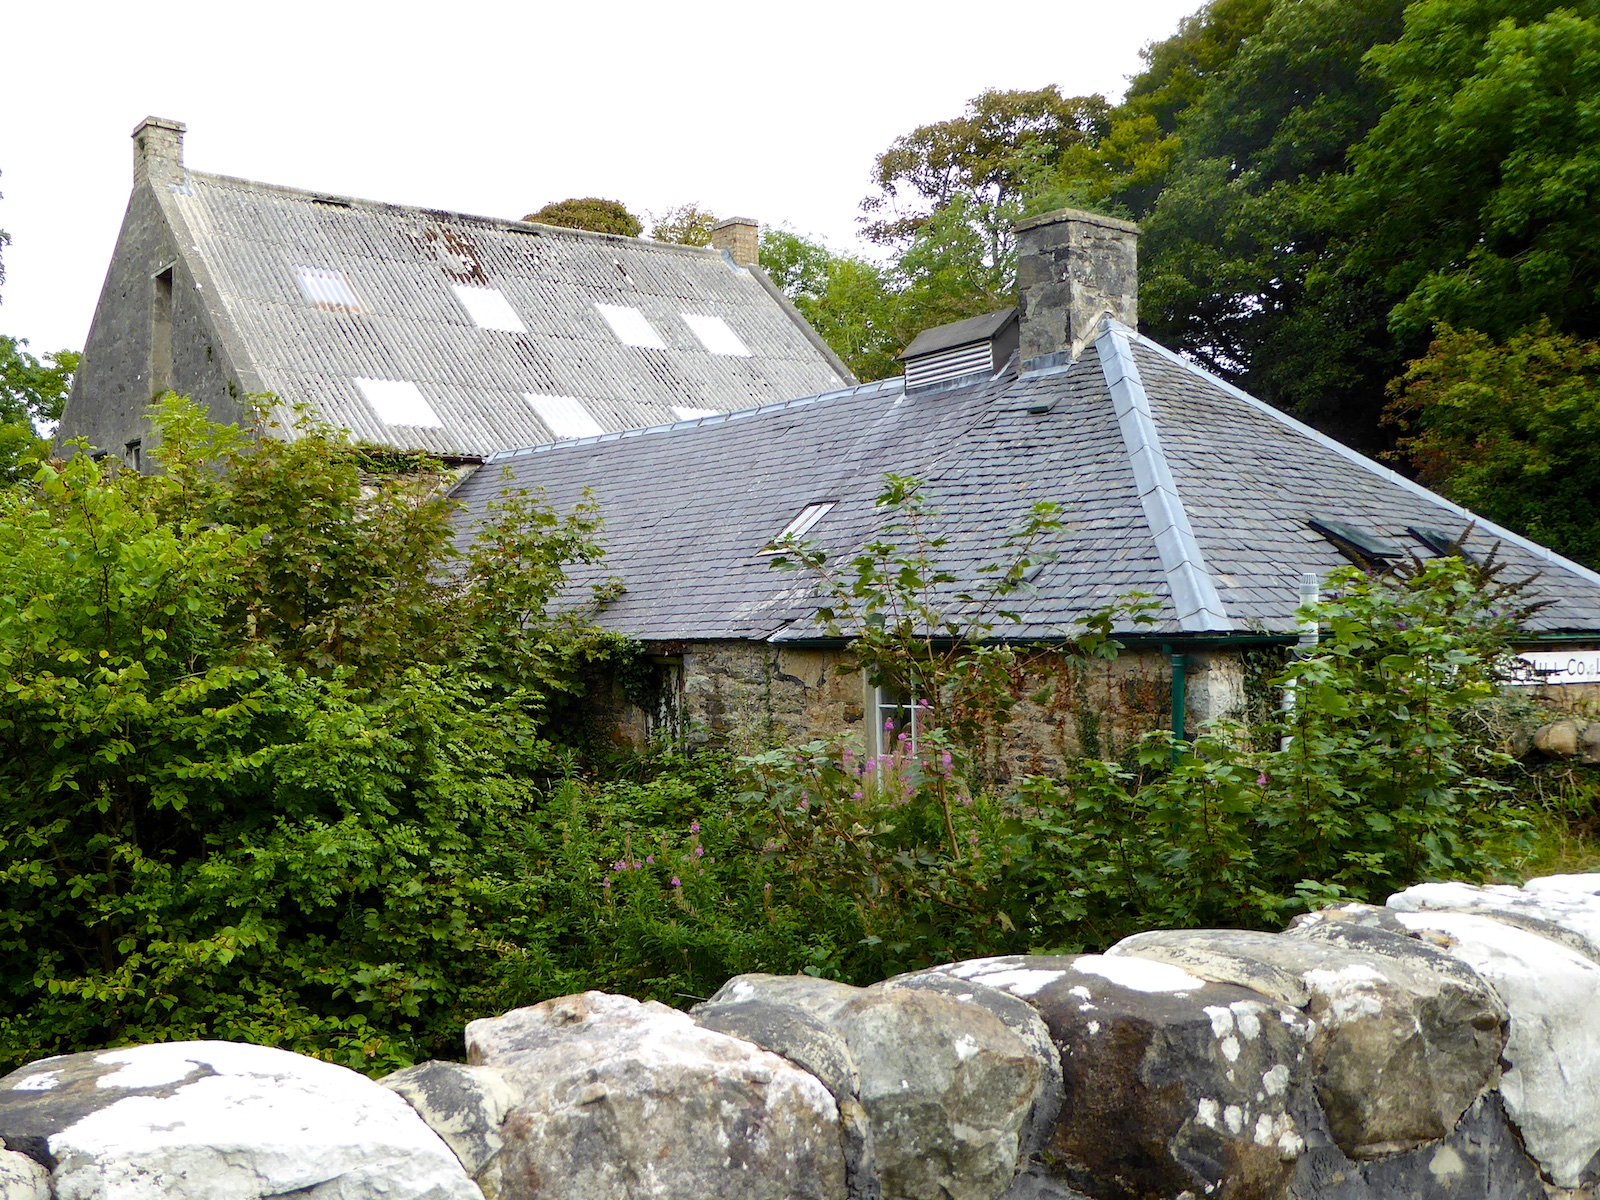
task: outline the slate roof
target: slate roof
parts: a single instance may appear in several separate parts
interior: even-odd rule
[[[970,583],[1039,499],[1060,503],[1066,527],[1053,546],[1060,556],[1037,576],[1028,595],[1010,601],[1024,616],[1005,636],[1048,639],[1068,632],[1083,616],[1136,589],[1157,598],[1160,635],[1293,634],[1302,574],[1325,575],[1348,560],[1305,523],[1313,515],[1357,524],[1426,557],[1431,553],[1406,527],[1428,525],[1456,535],[1473,523],[1466,549],[1484,555],[1494,546],[1518,575],[1538,574],[1535,593],[1554,603],[1531,620],[1530,633],[1600,633],[1600,575],[1482,520],[1206,373],[1108,317],[1078,360],[1019,375],[1015,369],[907,394],[897,379],[706,419],[516,451],[493,458],[456,490],[465,539],[503,488],[544,488],[551,503],[567,507],[590,487],[601,505],[608,553],[592,577],[617,576],[628,589],[600,615],[603,624],[646,640],[753,639],[802,641],[818,637],[811,584],[804,576],[773,570],[761,551],[808,503],[835,503],[808,536],[835,561],[849,558],[879,527],[873,503],[889,470],[923,480],[940,515],[936,530],[952,539],[946,558]]]
[[[718,251],[325,195],[187,170],[180,182],[156,186],[159,201],[181,245],[226,311],[256,385],[289,405],[302,404],[363,440],[448,454],[479,455],[559,437],[537,415],[524,393],[577,399],[601,429],[616,430],[677,419],[676,408],[727,411],[855,382],[845,367],[760,273],[739,267]],[[354,380],[412,381],[438,417],[438,427],[384,423]],[[452,287],[497,288],[527,332],[479,328]],[[624,344],[596,305],[634,309],[655,330],[663,348]],[[750,354],[716,353],[701,342],[685,316],[720,318]],[[301,267],[324,273],[324,304],[309,299],[298,277]],[[358,301],[355,312],[337,303],[340,274]]]

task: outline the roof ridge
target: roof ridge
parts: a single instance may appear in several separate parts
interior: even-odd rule
[[[888,386],[897,383],[904,385],[901,376],[848,387],[694,418],[577,438],[568,438],[498,452],[485,458],[485,465],[502,462],[560,448],[583,446],[615,441],[650,434],[656,434],[692,428],[715,426],[763,413],[784,411],[826,401],[880,392],[897,392],[904,389]]]
[[[1510,542],[1553,565],[1574,573],[1592,584],[1600,585],[1600,574],[1453,502],[1237,387],[1174,351],[1131,329],[1130,334],[1153,352],[1217,387],[1237,399],[1390,483],[1452,512],[1470,522],[1473,526]]]
[[[722,251],[710,246],[691,246],[645,238],[628,236],[456,211],[447,209],[342,195],[337,193],[189,169],[184,174],[203,181],[233,184],[335,206],[355,206],[401,213],[427,215],[475,223],[512,232],[534,230],[596,241],[627,243],[662,251],[687,253],[699,257],[720,256]]]
[[[1146,520],[1160,558],[1180,628],[1186,632],[1227,632],[1233,627],[1208,570],[1162,448],[1157,425],[1129,344],[1131,330],[1115,321],[1103,321],[1094,341]]]

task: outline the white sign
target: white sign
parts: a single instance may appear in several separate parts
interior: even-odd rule
[[[1517,656],[1521,666],[1513,683],[1524,686],[1582,684],[1600,684],[1600,649],[1528,652]]]

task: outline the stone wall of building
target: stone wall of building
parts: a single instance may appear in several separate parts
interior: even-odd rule
[[[684,645],[666,689],[677,693],[675,713],[618,712],[614,720],[633,737],[675,720],[675,733],[693,743],[725,745],[740,753],[815,740],[855,739],[865,747],[873,689],[847,650],[788,648],[738,640]],[[1066,653],[1039,651],[1026,654],[1010,689],[1013,706],[1008,723],[983,751],[991,778],[1004,779],[1032,773],[1048,773],[1082,753],[1117,757],[1149,730],[1171,727],[1172,669],[1169,657],[1156,652],[1131,652],[1109,661],[1088,660]],[[1186,655],[1187,730],[1192,734],[1204,720],[1241,713],[1245,703],[1244,660],[1237,654],[1214,653]]]
[[[811,976],[738,975],[689,1013],[594,990],[467,1023],[465,1063],[430,1061],[374,1082],[346,1068],[269,1048],[226,1042],[173,1042],[39,1059],[0,1080],[0,1194],[10,1200],[311,1196],[334,1200],[1158,1200],[1597,1200],[1600,1176],[1600,873],[1536,878],[1522,887],[1429,883],[1392,895],[1384,907],[1353,903],[1296,918],[1286,931],[1166,930],[1135,934],[1102,954],[1012,956],[943,964],[862,988]]]
[[[153,397],[168,389],[193,398],[219,423],[239,422],[246,414],[236,375],[206,313],[194,278],[188,273],[151,189],[158,183],[134,190],[94,318],[81,372],[77,375],[57,435],[57,443],[82,436],[97,450],[122,458],[129,442],[139,440],[142,459],[154,448],[146,414]],[[170,287],[170,305],[160,314],[157,301],[163,288]],[[161,284],[159,277],[170,270],[170,284]]]

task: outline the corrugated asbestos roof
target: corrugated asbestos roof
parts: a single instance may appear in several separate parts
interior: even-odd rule
[[[675,419],[675,409],[728,410],[814,393],[854,380],[760,274],[738,267],[717,251],[334,197],[190,171],[182,182],[156,190],[179,238],[204,265],[258,379],[287,406],[300,404],[364,440],[449,454],[479,455],[560,436],[541,422],[527,394],[576,399],[604,430],[631,428]],[[413,382],[438,423],[386,425],[355,380]],[[598,305],[633,310],[654,331],[661,349],[625,343]],[[492,326],[480,328],[467,304]]]
[[[616,575],[628,590],[600,615],[603,625],[649,640],[748,638],[794,641],[817,637],[811,584],[803,576],[774,570],[760,550],[810,503],[835,503],[809,535],[836,562],[847,561],[880,527],[873,503],[887,471],[922,478],[940,515],[933,532],[951,539],[944,556],[969,587],[1037,500],[1060,503],[1066,527],[1053,546],[1060,554],[1011,605],[1024,620],[996,631],[1029,639],[1061,636],[1086,615],[1137,589],[1159,599],[1160,634],[1293,633],[1302,574],[1324,575],[1347,562],[1331,543],[1306,527],[1310,516],[1347,521],[1427,557],[1431,551],[1405,528],[1422,524],[1458,534],[1475,519],[1464,511],[1200,370],[1109,318],[1078,360],[1052,369],[905,395],[898,379],[696,421],[497,455],[456,490],[464,539],[504,488],[544,488],[551,503],[569,507],[590,487],[601,505],[608,556],[577,584]],[[1494,547],[1519,577],[1537,573],[1536,595],[1555,602],[1529,623],[1535,632],[1600,632],[1600,576],[1481,520],[1465,543],[1480,555]]]

